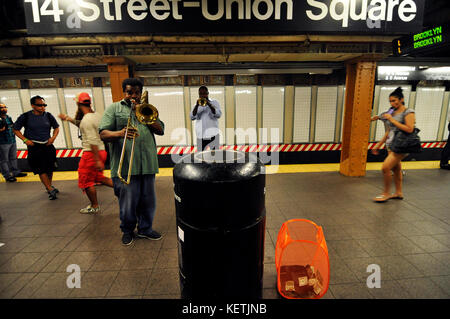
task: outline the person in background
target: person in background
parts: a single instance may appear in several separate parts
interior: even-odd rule
[[[390,148],[390,146],[393,141],[396,131],[401,130],[410,133],[414,131],[415,121],[415,114],[414,110],[405,107],[402,89],[399,87],[390,94],[389,99],[391,106],[396,110],[391,114],[383,114],[383,118],[387,120],[389,128],[382,139],[377,143],[372,151],[373,155],[378,155],[379,149],[385,142],[388,151],[388,155],[383,163],[382,169],[384,180],[384,189],[382,194],[372,199],[376,202],[385,202],[390,199],[403,199],[402,182],[403,175],[402,177],[401,161],[409,154],[401,154],[393,152]],[[393,173],[394,180],[396,191],[393,195],[390,192],[392,180],[391,170]]]
[[[23,177],[27,175],[26,173],[22,173],[18,168],[17,159],[17,148],[16,144],[15,135],[12,128],[13,124],[12,118],[6,114],[8,109],[6,105],[0,103],[0,166],[1,172],[3,176],[7,182],[14,182],[17,180],[16,177]]]
[[[219,145],[220,141],[219,136],[219,128],[218,119],[221,117],[222,113],[219,102],[213,99],[209,99],[209,92],[207,86],[201,86],[199,89],[199,100],[197,100],[196,104],[192,110],[190,115],[191,119],[196,121],[195,126],[195,130],[197,138],[197,150],[202,151],[208,146],[212,149],[219,149]],[[201,107],[198,103],[200,99],[206,99],[206,105]]]
[[[447,116],[448,121],[448,125],[449,135],[445,146],[442,151],[441,156],[440,163],[440,167],[441,169],[450,170],[450,166],[448,163],[448,162],[450,158],[450,107],[449,105],[448,112],[448,118]]]
[[[57,166],[56,155],[56,150],[53,144],[59,133],[59,125],[54,117],[51,113],[45,111],[46,104],[44,98],[40,96],[35,96],[30,99],[32,110],[24,113],[19,116],[13,127],[14,133],[27,145],[28,153],[28,162],[34,174],[38,175],[48,194],[50,200],[58,199],[56,195],[60,190],[52,186],[53,173]],[[24,135],[19,131],[25,126]],[[51,129],[53,129],[53,134],[50,136]]]
[[[114,186],[114,192],[118,199],[119,203],[122,237],[122,244],[128,246],[134,241],[135,235],[134,231],[137,223],[137,237],[153,240],[160,240],[163,236],[152,228],[156,209],[155,176],[159,172],[156,144],[154,135],[164,135],[164,124],[159,118],[152,124],[148,125],[138,122],[134,109],[141,101],[143,86],[142,82],[135,78],[123,80],[122,85],[124,97],[121,101],[113,103],[104,112],[99,128],[101,139],[105,142],[110,142],[110,152],[111,174]],[[128,185],[122,182],[118,176],[118,170],[121,153],[125,139],[131,139],[135,136],[135,149],[130,181]],[[125,155],[121,173],[122,176],[127,176],[132,142],[127,142],[125,150]],[[126,134],[127,123],[130,115],[135,129],[130,128]]]
[[[107,155],[104,144],[101,140],[98,130],[99,124],[101,120],[101,115],[93,111],[91,107],[91,98],[88,93],[82,92],[77,95],[75,99],[78,107],[75,119],[70,118],[67,114],[59,114],[60,120],[69,121],[80,128],[83,152],[78,169],[78,187],[84,191],[90,201],[90,205],[80,210],[80,213],[96,213],[100,212],[100,208],[97,197],[95,184],[102,184],[113,188],[112,178],[104,177],[103,170]]]

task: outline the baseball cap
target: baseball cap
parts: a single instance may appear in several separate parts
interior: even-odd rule
[[[91,104],[91,98],[88,93],[84,92],[80,92],[82,93],[79,93],[76,99],[76,102],[84,104]]]

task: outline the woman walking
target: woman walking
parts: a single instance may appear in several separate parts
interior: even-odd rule
[[[402,174],[401,161],[410,154],[404,153],[395,153],[390,148],[396,132],[401,130],[407,133],[411,133],[414,131],[415,121],[415,115],[414,110],[405,107],[404,102],[404,98],[401,87],[399,87],[389,95],[389,102],[394,110],[392,114],[386,113],[381,116],[385,119],[388,126],[388,129],[382,139],[377,143],[372,151],[373,155],[378,155],[380,147],[385,143],[388,151],[388,155],[384,161],[382,166],[382,170],[384,181],[384,188],[383,193],[377,196],[373,200],[376,202],[385,202],[390,199],[403,199],[402,180]],[[391,194],[391,189],[392,179],[393,177],[396,190],[395,193]]]

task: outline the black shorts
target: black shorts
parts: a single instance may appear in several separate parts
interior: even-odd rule
[[[28,163],[30,167],[34,174],[38,174],[51,173],[55,170],[57,166],[56,161],[56,150],[53,144],[49,145],[34,143],[34,146],[28,146]]]

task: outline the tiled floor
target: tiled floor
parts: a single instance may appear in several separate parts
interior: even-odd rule
[[[450,172],[435,169],[407,171],[404,182],[405,199],[378,204],[372,202],[371,198],[380,193],[382,184],[380,172],[370,171],[365,178],[346,178],[335,172],[267,175],[267,214],[265,256],[264,298],[278,298],[276,290],[276,273],[274,260],[276,236],[282,223],[290,218],[307,218],[323,226],[330,257],[330,287],[324,298],[450,298]],[[164,239],[160,241],[137,240],[130,248],[121,245],[117,202],[111,189],[104,187],[97,188],[103,212],[98,215],[82,215],[77,211],[88,203],[77,187],[76,181],[54,182],[61,191],[58,200],[50,201],[38,182],[20,183],[0,183],[0,211],[3,221],[0,225],[0,242],[5,244],[0,249],[0,298],[180,298],[179,287],[174,201],[171,177],[158,177],[156,182],[158,203],[155,229],[164,233]],[[67,265],[78,264],[82,270],[81,289],[68,289],[66,283],[68,276]],[[381,266],[381,288],[367,288],[366,281],[369,274],[366,270],[371,263]]]

